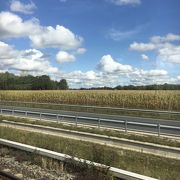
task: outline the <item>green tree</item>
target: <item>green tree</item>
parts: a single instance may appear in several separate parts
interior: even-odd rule
[[[67,79],[61,79],[58,85],[59,85],[59,89],[65,90],[69,89],[68,84],[66,80]]]

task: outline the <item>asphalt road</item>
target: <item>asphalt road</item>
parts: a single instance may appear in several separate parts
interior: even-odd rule
[[[128,130],[143,131],[147,132],[158,133],[159,129],[157,125],[157,124],[161,124],[160,132],[164,134],[170,134],[178,136],[180,136],[180,121],[158,119],[148,118],[137,117],[127,116],[107,115],[105,114],[96,114],[92,113],[80,112],[65,111],[48,109],[30,108],[23,107],[3,106],[1,104],[0,108],[8,109],[12,109],[19,110],[36,112],[49,113],[55,114],[64,115],[64,117],[60,116],[58,117],[58,121],[63,121],[75,123],[76,122],[75,117],[65,117],[66,115],[73,116],[81,117],[82,118],[77,118],[77,122],[80,123],[93,125],[98,126],[99,124],[99,119],[100,121],[100,126],[118,128],[125,129],[126,126]],[[49,119],[53,121],[57,121],[57,117],[54,115],[48,115],[42,114],[42,118]],[[28,113],[28,117],[35,117],[39,118],[39,114]],[[24,117],[25,113],[19,112],[15,112],[14,115],[19,115]],[[162,127],[165,126],[173,126],[178,128],[176,129],[171,129],[168,127]],[[2,112],[5,114],[12,114],[12,112],[4,111]],[[151,126],[144,125],[141,123],[146,123],[150,125]],[[85,118],[89,117],[93,119]],[[105,120],[108,119],[108,121]],[[127,124],[125,122],[126,120]]]

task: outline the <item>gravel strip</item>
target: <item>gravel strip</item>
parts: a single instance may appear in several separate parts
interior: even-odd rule
[[[18,161],[16,157],[8,152],[6,148],[1,148],[0,151],[0,170],[10,173],[24,180],[60,180],[73,180],[73,178],[74,176],[62,171],[63,170],[53,170],[45,169],[35,164],[30,161]],[[4,153],[7,152],[6,154]]]

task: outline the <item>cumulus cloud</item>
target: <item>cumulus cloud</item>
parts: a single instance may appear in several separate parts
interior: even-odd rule
[[[19,16],[9,12],[1,12],[0,15],[0,38],[12,38],[25,37],[29,37],[29,38],[32,42],[33,47],[38,48],[58,48],[67,50],[68,49],[78,49],[82,45],[83,39],[83,38],[77,35],[76,35],[71,31],[63,26],[57,25],[55,29],[51,26],[46,27],[40,25],[38,20],[34,18],[29,20],[25,21],[20,17]]]
[[[130,45],[130,50],[141,51],[148,51],[153,50],[157,47],[152,43],[139,43],[135,42],[131,44]]]
[[[141,54],[142,59],[147,61],[148,59],[149,61],[149,57],[147,55],[143,54]]]
[[[169,76],[167,71],[162,69],[154,69],[148,70],[138,69],[134,69],[133,73],[129,76],[129,84],[136,85],[141,85],[158,84],[168,83],[172,82],[170,77]]]
[[[3,70],[8,70],[23,71],[27,71],[31,74],[47,74],[52,75],[50,74],[58,73],[59,70],[55,67],[52,66],[49,61],[44,55],[41,51],[34,49],[23,50],[21,51],[14,49],[14,47],[7,44],[3,42],[0,42],[0,69]]]
[[[107,0],[110,2],[114,4],[119,6],[130,5],[137,5],[141,4],[141,0]]]
[[[75,88],[80,87],[86,87],[90,88],[91,87],[98,87],[109,86],[114,87],[118,85],[130,85],[128,84],[137,85],[145,85],[154,84],[173,83],[171,82],[175,83],[178,81],[173,78],[169,78],[167,71],[161,69],[157,70],[155,69],[149,70],[145,70],[133,68],[133,71],[129,73],[125,74],[119,74],[118,72],[114,73],[111,73],[99,71],[89,71],[85,72],[79,71],[75,71],[68,73],[62,73],[61,76],[62,77],[67,79],[70,86]]]
[[[1,41],[0,42],[0,59],[5,59],[3,60],[8,59],[9,59],[13,58],[17,56],[17,51],[15,50],[14,49],[12,46],[10,46],[7,44]]]
[[[130,44],[129,48],[130,50],[141,51],[150,51],[154,50],[157,54],[157,58],[162,61],[170,63],[174,63],[175,64],[180,63],[180,46],[176,44],[173,44],[174,41],[180,41],[180,35],[177,35],[170,33],[165,36],[154,36],[150,38],[150,42],[148,43],[139,43],[135,42],[131,44]],[[142,57],[143,59],[143,56]]]
[[[176,78],[179,83],[180,81],[180,76],[177,76]]]
[[[90,87],[111,86],[113,87],[119,85],[127,85],[131,84],[136,85],[142,85],[155,83],[175,82],[179,82],[180,77],[174,78],[174,79],[169,77],[168,72],[162,69],[143,70],[141,69],[135,68],[129,65],[124,65],[119,63],[113,59],[111,55],[104,55],[100,60],[98,65],[98,69],[94,70],[90,70],[85,72],[79,71],[73,71],[68,73],[59,71],[56,67],[52,66],[47,56],[37,49],[17,50],[14,47],[3,42],[0,42],[0,72],[4,72],[6,70],[20,74],[23,71],[27,71],[28,74],[37,75],[48,74],[52,78],[58,80],[63,78],[67,79],[68,83],[69,83],[70,87],[74,88],[85,87]],[[70,61],[74,59],[72,55],[66,52],[61,51],[57,54],[60,54],[60,60],[67,62],[70,58]]]
[[[163,70],[162,70],[154,69],[156,70],[143,71],[142,74],[144,75],[151,76],[149,77],[154,76],[158,77],[162,76],[166,76],[168,74],[167,71]]]
[[[32,14],[35,9],[37,8],[33,2],[31,1],[30,3],[26,4],[23,3],[17,0],[12,0],[10,5],[10,9],[11,11],[18,12],[26,14]]]
[[[151,42],[155,43],[159,43],[168,42],[176,41],[180,40],[180,35],[177,35],[170,33],[165,36],[155,36],[151,37],[150,41],[151,39]]]
[[[41,28],[38,20],[34,18],[26,21],[23,21],[22,18],[17,15],[14,14],[9,12],[1,12],[0,15],[0,38],[4,38],[19,37],[23,37],[38,33],[42,32],[41,31]]]
[[[83,38],[79,36],[76,35],[68,29],[63,26],[57,25],[55,29],[51,26],[49,26],[43,29],[41,32],[34,35],[31,35],[30,38],[34,47],[39,48],[45,48],[50,47],[66,49],[75,49],[79,47],[82,43],[83,42]]]
[[[172,63],[180,63],[180,46],[168,45],[167,45],[163,47],[158,50],[158,56],[161,60],[166,61]]]
[[[75,56],[71,54],[67,53],[69,52],[63,51],[59,51],[56,56],[56,59],[58,63],[72,62],[75,61]]]
[[[99,64],[98,65],[98,69],[108,73],[112,73],[116,72],[123,73],[127,73],[132,71],[132,67],[129,65],[124,65],[119,63],[112,58],[111,55],[104,55],[101,59]]]

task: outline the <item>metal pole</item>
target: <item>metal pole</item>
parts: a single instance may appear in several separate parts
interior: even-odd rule
[[[125,133],[127,133],[127,120],[125,120]]]
[[[58,114],[56,115],[57,123],[58,123],[59,118]]]
[[[158,137],[160,137],[160,123],[158,123]]]
[[[42,117],[41,111],[40,114],[40,121]]]
[[[78,117],[76,115],[75,119],[75,123],[77,128],[78,121]]]
[[[25,116],[27,116],[27,110],[25,113]]]
[[[98,118],[98,128],[100,128],[100,118]]]

